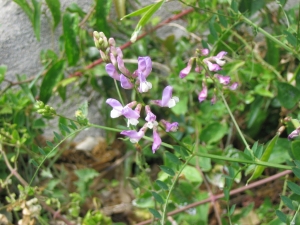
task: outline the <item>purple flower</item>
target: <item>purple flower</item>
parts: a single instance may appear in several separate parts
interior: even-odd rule
[[[227,61],[223,60],[224,56],[228,54],[226,53],[228,52],[222,51],[218,53],[216,57],[215,55],[213,58],[218,65],[223,66],[226,62]]]
[[[139,103],[134,111],[132,108],[135,104],[136,106],[136,101],[134,101],[128,104],[124,107],[122,105],[119,101],[115,99],[110,98],[105,102],[108,104],[113,108],[110,114],[111,118],[116,118],[122,115],[126,117],[128,119],[127,126],[129,127],[130,124],[135,125],[137,125],[139,121],[138,120],[140,116],[140,112],[141,106]]]
[[[214,105],[216,102],[216,95],[214,94],[211,100],[211,105]]]
[[[114,79],[119,81],[120,80],[120,76],[115,67],[112,63],[108,63],[108,65],[107,63],[105,67],[107,74],[108,72],[108,75]]]
[[[157,131],[157,127],[154,127],[153,130],[153,139],[152,152],[155,153],[159,148],[162,142],[162,141]]]
[[[198,98],[198,99],[200,103],[205,100],[206,100],[208,92],[207,87],[204,81],[202,84],[202,91],[199,93]]]
[[[228,76],[224,76],[217,74],[215,74],[215,77],[219,80],[220,84],[227,85],[230,83],[231,78]]]
[[[203,56],[207,56],[209,53],[209,49],[205,48],[206,49],[201,49],[201,55]]]
[[[144,73],[140,72],[138,73],[138,77],[140,85],[138,89],[140,93],[148,92],[152,87],[152,84],[146,80],[146,75],[145,77]]]
[[[179,76],[181,79],[186,77],[190,72],[192,68],[194,60],[195,60],[194,56],[193,58],[190,58],[188,62],[187,67],[186,67],[180,71],[180,72]]]
[[[161,120],[161,121],[165,127],[167,133],[168,132],[176,132],[178,128],[178,122],[175,122],[171,123],[167,121],[163,120]]]
[[[139,57],[138,60],[138,69],[133,73],[133,77],[137,77],[138,79],[137,83],[139,83],[139,86],[138,91],[142,93],[147,92],[152,88],[152,84],[145,79],[148,77],[152,70],[152,62],[150,57],[146,56],[144,57]]]
[[[126,117],[128,119],[127,123],[127,127],[131,126],[130,125],[130,124],[135,126],[137,125],[139,121],[138,120],[140,116],[140,113],[135,110],[134,110],[127,106],[125,106],[122,111],[122,115]]]
[[[148,56],[144,56],[146,57],[138,57],[138,71],[143,73],[146,79],[148,77],[152,70],[152,62],[150,57]]]
[[[298,136],[299,136],[300,130],[300,128],[297,128],[297,129],[293,131],[293,132],[288,135],[288,139],[290,140]]]
[[[218,71],[222,69],[218,64],[214,64],[208,60],[207,61],[206,59],[202,61],[207,65],[209,70],[213,72],[214,72]]]
[[[175,96],[173,98],[172,96],[172,92],[173,88],[171,86],[167,86],[163,91],[162,98],[162,100],[154,100],[151,102],[162,107],[167,107],[171,108],[175,106],[179,101],[179,98]]]
[[[229,88],[232,90],[236,90],[238,86],[238,83],[236,82],[232,84]]]
[[[128,69],[125,67],[123,59],[118,55],[117,57],[118,69],[125,75],[129,77],[131,75]]]
[[[147,126],[143,126],[138,132],[134,130],[126,130],[121,132],[120,134],[124,135],[128,137],[129,137],[129,138],[132,143],[137,143],[145,134],[146,129],[147,131]]]
[[[110,105],[113,108],[110,114],[111,118],[116,118],[122,115],[123,106],[122,105],[119,101],[115,99],[110,98],[106,100],[106,103]]]
[[[156,116],[151,112],[149,105],[146,105],[145,108],[146,114],[147,114],[145,119],[148,123],[147,124],[148,128],[152,129],[154,125],[155,126],[157,126],[158,125],[156,120]]]
[[[134,86],[127,77],[122,74],[121,73],[120,78],[121,87],[125,89],[132,89]]]

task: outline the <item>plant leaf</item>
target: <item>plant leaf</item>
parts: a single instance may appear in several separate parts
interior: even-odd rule
[[[155,192],[151,192],[153,197],[154,197],[157,202],[161,204],[164,204],[165,201],[164,200],[159,194]]]
[[[154,4],[149,4],[151,5],[146,6],[131,13],[126,15],[127,16],[122,17],[121,20],[125,19],[125,18],[137,16],[142,14],[148,11]]]
[[[63,17],[63,25],[64,43],[65,49],[69,66],[72,66],[76,64],[79,59],[79,55],[80,55],[79,51],[79,47],[77,43],[76,38],[75,26],[76,22],[75,20],[76,14],[65,13]]]
[[[178,157],[171,153],[167,151],[166,150],[165,154],[168,159],[172,162],[178,165],[182,164],[181,163],[180,159]]]
[[[65,61],[63,60],[61,60],[52,65],[52,66],[45,75],[40,89],[40,94],[39,99],[45,103],[46,104],[50,98],[51,97],[54,86],[60,81],[63,76],[63,71],[65,63]]]
[[[38,41],[40,41],[40,35],[41,19],[41,5],[42,3],[40,1],[36,0],[32,0],[33,5],[34,9],[33,20],[33,27],[35,35]]]
[[[295,194],[300,195],[300,186],[290,181],[287,181],[287,184],[288,186]]]
[[[261,158],[260,157],[260,161],[266,162],[268,161],[276,143],[278,139],[279,135],[277,133],[273,138],[268,144]],[[261,175],[264,170],[265,166],[258,165],[254,167],[256,168],[255,169],[252,175],[248,181],[247,180],[247,184],[248,182],[257,178]]]
[[[166,166],[159,166],[161,170],[171,176],[174,176],[175,174],[175,172],[173,171],[174,170]]]
[[[300,99],[300,90],[293,86],[287,83],[279,82],[277,83],[278,93],[278,98],[282,106],[288,109],[290,109],[294,107],[298,102]]]
[[[130,40],[133,42],[135,42],[138,35],[138,34],[143,26],[147,23],[152,16],[162,5],[165,1],[166,0],[162,0],[154,4],[147,10],[138,23],[132,35]]]
[[[53,28],[55,29],[59,23],[60,22],[61,14],[60,8],[61,4],[60,6],[60,1],[58,0],[46,0],[46,2],[51,12],[53,19]]]
[[[155,181],[158,186],[162,189],[165,190],[169,190],[169,189],[168,185],[164,182],[159,180],[157,180]]]
[[[12,0],[19,5],[29,18],[32,24],[33,22],[33,16],[34,18],[33,14],[34,16],[33,10],[27,2],[26,0]]]
[[[149,208],[150,213],[153,214],[154,217],[160,219],[161,219],[161,214],[156,210],[152,208]]]
[[[105,35],[109,37],[110,36],[110,32],[109,27],[107,23],[106,16],[107,18],[107,12],[106,8],[109,7],[109,1],[107,0],[98,0],[96,1],[95,14],[96,21],[95,25],[96,29],[103,32]]]

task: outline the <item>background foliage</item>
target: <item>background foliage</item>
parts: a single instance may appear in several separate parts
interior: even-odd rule
[[[36,39],[40,41],[41,19],[45,15],[41,6],[49,8],[53,30],[62,28],[57,50],[45,49],[40,53],[43,72],[39,74],[16,75],[18,80],[13,82],[5,76],[7,67],[0,65],[0,149],[2,154],[0,167],[1,185],[1,212],[9,223],[16,224],[21,220],[21,224],[49,224],[61,219],[67,224],[170,224],[174,221],[178,224],[245,224],[251,220],[251,224],[298,224],[298,218],[300,188],[298,184],[300,160],[298,137],[290,142],[286,137],[299,126],[300,74],[300,40],[299,3],[286,8],[286,1],[249,1],[245,0],[211,1],[177,1],[183,6],[182,11],[173,13],[186,25],[181,25],[171,19],[166,23],[182,30],[183,35],[179,38],[172,34],[166,37],[152,30],[162,25],[162,19],[155,13],[168,8],[169,1],[159,1],[145,7],[136,2],[96,0],[88,13],[75,4],[71,4],[62,12],[60,0],[37,1],[13,0],[20,6],[31,22]],[[159,118],[167,118],[180,124],[179,130],[171,136],[161,133],[164,145],[153,155],[150,148],[152,140],[147,138],[135,146],[117,134],[126,127],[121,119],[110,119],[110,110],[105,103],[106,98],[118,98],[114,82],[107,74],[92,37],[93,30],[104,32],[107,37],[114,37],[118,46],[122,46],[126,66],[131,72],[136,69],[138,56],[150,56],[153,62],[153,70],[148,79],[153,85],[151,92],[144,95],[144,99],[160,99],[163,88],[170,84],[181,102],[170,110],[153,109]],[[196,96],[201,90],[204,73],[191,72],[185,79],[180,79],[179,74],[198,48],[209,48],[212,56],[221,51],[228,52],[225,65],[220,73],[239,83],[239,88],[235,91],[218,87],[211,81],[207,84],[209,88],[208,97],[217,94],[217,102],[212,106],[209,100],[199,103]],[[76,86],[83,92],[95,93],[103,103],[101,111],[105,124],[92,124],[87,120],[89,104],[84,102],[73,115],[59,115],[59,103],[51,101],[57,94],[63,103],[70,99]],[[90,153],[74,150],[73,137],[90,126],[106,130],[106,135]],[[55,117],[60,119],[52,137],[44,137],[43,133],[49,126],[48,121]],[[126,101],[135,100],[135,93],[121,90],[121,94]],[[124,203],[130,210],[124,209],[116,213],[108,208]],[[121,199],[104,201],[107,195]],[[92,159],[104,159],[94,165]],[[177,16],[185,12],[184,18]],[[235,197],[230,191],[237,191]]]

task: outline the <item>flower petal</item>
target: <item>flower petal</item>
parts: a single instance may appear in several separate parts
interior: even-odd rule
[[[138,60],[138,71],[143,73],[145,77],[148,77],[152,70],[152,62],[150,57],[148,56],[144,56],[146,57],[139,57]]]
[[[157,131],[157,128],[153,128],[153,139],[152,152],[155,153],[159,148],[162,142],[162,141]]]
[[[121,87],[125,89],[132,89],[134,86],[127,77],[122,74],[121,73],[120,78]]]
[[[166,86],[168,87],[165,87],[163,91],[161,104],[165,107],[169,105],[168,104],[172,97],[172,92],[173,88],[170,86]]]
[[[117,71],[115,67],[112,63],[108,63],[105,67],[106,71],[107,72],[109,76],[116,80],[120,80],[120,76]]]

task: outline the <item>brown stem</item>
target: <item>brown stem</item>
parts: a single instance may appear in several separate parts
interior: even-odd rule
[[[261,185],[266,183],[277,179],[288,174],[292,173],[292,171],[290,170],[286,170],[284,171],[264,179],[257,181],[246,186],[241,187],[230,191],[230,196],[231,196],[244,191]],[[169,214],[168,212],[168,216],[171,216],[187,210],[188,209],[193,208],[195,207],[209,202],[213,200],[211,199],[217,200],[224,197],[224,193],[212,196],[209,197],[209,198],[202,200],[198,202],[193,203],[181,208],[170,212]],[[143,225],[150,224],[152,220],[146,220],[135,225]]]
[[[12,167],[5,153],[2,148],[2,146],[0,143],[0,152],[2,155],[4,159],[5,163],[12,175],[16,177],[23,186],[28,186],[27,180],[26,182],[17,171],[17,169]],[[53,215],[54,219],[57,218],[63,221],[68,225],[75,225],[69,221],[65,218],[57,211],[56,211],[49,206],[44,202],[41,200],[39,201],[43,208],[45,209]],[[37,198],[40,199],[40,196],[37,195]]]
[[[139,40],[146,36],[147,35],[167,24],[184,16],[194,11],[193,7],[188,9],[183,11],[182,12],[167,19],[156,26],[148,31],[143,33],[137,37],[137,40]],[[85,67],[84,70],[88,70],[103,62],[103,60],[101,59],[99,59],[90,64]],[[133,43],[129,41],[128,41],[120,47],[122,50],[132,45]],[[70,77],[79,76],[83,75],[81,71],[78,71],[70,75],[68,76]]]

